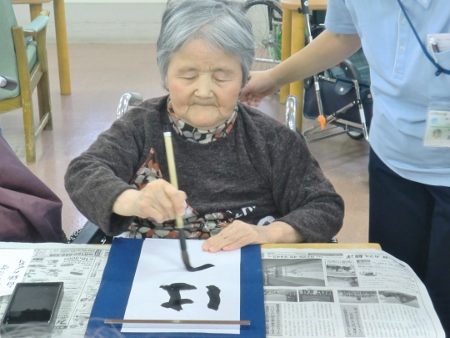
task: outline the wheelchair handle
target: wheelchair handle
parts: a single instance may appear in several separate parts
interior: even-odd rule
[[[310,14],[309,11],[309,4],[308,0],[302,0],[301,3],[301,8],[300,10],[299,8],[299,13],[301,9],[301,14],[302,13],[306,15],[309,14]]]
[[[347,59],[336,65],[339,67],[343,70],[345,75],[348,79],[360,81],[360,74],[357,68],[354,64],[354,63]]]
[[[116,117],[117,119],[124,115],[131,105],[132,106],[136,106],[142,102],[143,98],[141,94],[132,92],[128,92],[124,94],[123,94],[120,100],[118,105]]]
[[[286,100],[286,124],[291,130],[296,131],[296,112],[297,106],[299,102],[296,96],[293,95],[289,95]]]

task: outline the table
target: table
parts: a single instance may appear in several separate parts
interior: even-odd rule
[[[12,4],[28,4],[30,7],[30,16],[32,21],[42,10],[42,4],[45,3],[53,2],[55,25],[56,39],[58,62],[60,85],[61,94],[66,95],[71,94],[71,84],[70,75],[69,58],[65,11],[65,5],[64,0],[12,0]]]
[[[380,249],[380,245],[371,243],[332,243],[316,244],[304,243],[300,244],[272,244],[262,245],[263,265],[263,272],[268,288],[268,301],[264,303],[266,312],[267,333],[271,336],[279,336],[280,325],[287,325],[295,331],[300,330],[298,336],[307,336],[311,326],[298,326],[291,321],[313,323],[317,320],[319,329],[323,329],[326,321],[326,330],[343,333],[334,336],[353,336],[352,331],[362,329],[362,324],[352,320],[344,322],[344,327],[339,329],[336,321],[342,316],[341,323],[344,318],[365,318],[369,323],[367,336],[378,336],[378,329],[391,336],[397,336],[405,330],[405,324],[409,323],[420,336],[441,338],[445,336],[425,287],[414,272]],[[110,245],[65,244],[51,243],[10,243],[0,242],[0,257],[1,267],[0,282],[16,280],[15,275],[25,273],[24,282],[42,282],[63,281],[65,291],[54,329],[54,336],[84,337],[92,307],[100,285],[111,247]],[[358,260],[358,276],[364,276],[360,287],[352,284],[355,266],[349,260]],[[32,249],[32,258],[27,269],[19,260],[30,256],[30,252],[21,251],[21,255],[8,249],[23,250]],[[6,308],[10,296],[2,296],[0,300],[0,318]],[[324,282],[323,259],[326,259],[326,273],[329,283],[326,290],[320,289]],[[392,326],[387,327],[384,318],[379,318],[381,311],[392,319]],[[375,313],[375,316],[361,316],[361,313]],[[294,297],[292,289],[301,288]],[[307,250],[298,250],[299,257],[290,248]],[[296,306],[296,302],[305,302],[301,307]],[[398,322],[395,318],[403,318],[407,323],[402,321]],[[424,323],[420,328],[416,326],[417,322]],[[345,252],[345,256],[339,257],[339,252]],[[338,317],[329,317],[330,311]],[[345,329],[349,331],[349,335],[343,335]],[[277,271],[286,271],[279,274],[273,273]],[[301,260],[293,264],[291,260]],[[373,283],[368,282],[373,278]]]
[[[260,246],[263,248],[287,248],[308,249],[375,249],[382,250],[381,246],[377,243],[301,243],[295,244],[264,244]]]
[[[282,20],[282,50],[281,55],[282,61],[288,58],[297,52],[305,46],[305,24],[304,15],[298,12],[298,8],[301,8],[301,0],[279,0],[283,11]],[[280,102],[284,104],[288,95],[295,95],[298,99],[298,104],[296,112],[296,124],[297,130],[302,131],[302,118],[303,96],[303,81],[297,81],[283,87],[280,91]],[[309,0],[309,10],[326,10],[327,6],[328,0]]]
[[[55,327],[56,332],[65,336],[80,337],[84,336],[88,320],[109,254],[110,245],[63,244],[53,243],[10,243],[0,242],[0,257],[2,249],[34,249],[32,264],[28,268],[24,282],[53,281],[63,281],[65,285],[65,292]],[[270,244],[261,246],[265,248],[278,248],[331,249],[380,249],[379,244],[361,243],[348,244],[344,243],[325,243],[323,244]],[[0,318],[5,309],[9,296],[0,297]]]

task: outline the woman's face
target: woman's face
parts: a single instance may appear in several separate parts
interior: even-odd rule
[[[238,59],[228,55],[219,49],[206,44],[201,40],[197,39],[187,43],[184,47],[174,54],[168,68],[166,80],[166,85],[169,91],[174,112],[182,120],[190,125],[203,130],[215,128],[227,120],[232,114],[237,102],[241,88],[242,80],[242,74],[241,65]]]

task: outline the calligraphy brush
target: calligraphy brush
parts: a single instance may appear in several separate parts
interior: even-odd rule
[[[184,230],[184,226],[182,218],[180,215],[176,215],[176,228],[178,229],[183,262],[187,270],[191,272],[203,270],[215,266],[211,264],[205,264],[201,266],[197,267],[192,267],[190,264],[189,258],[186,247],[186,242]],[[178,190],[178,184],[176,172],[175,162],[172,141],[171,132],[164,132],[164,138],[170,179],[171,184]]]

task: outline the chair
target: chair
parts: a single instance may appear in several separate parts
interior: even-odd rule
[[[317,123],[301,133],[307,142],[312,142],[338,135],[345,133],[350,137],[357,140],[364,138],[369,141],[369,129],[372,116],[372,110],[373,102],[370,90],[370,75],[369,66],[362,49],[358,51],[337,65],[304,80],[304,94],[303,115],[310,119],[317,119]],[[309,15],[309,9],[304,0],[301,13],[305,16],[307,40],[308,44],[325,29],[320,23],[312,29]],[[339,127],[342,131],[329,131]]]
[[[12,91],[0,88],[0,113],[5,113],[22,107],[26,150],[26,162],[34,162],[36,157],[35,144],[35,138],[44,129],[52,129],[51,105],[49,83],[46,46],[46,28],[49,12],[44,10],[26,28],[18,27],[12,5],[10,0],[0,0],[0,75],[9,77],[18,82],[18,87]],[[37,87],[39,111],[39,124],[35,131],[32,101],[32,94]]]
[[[57,54],[61,95],[67,95],[71,94],[71,84],[70,73],[69,58],[67,34],[65,6],[65,0],[12,0],[12,5],[17,5],[24,4],[29,5],[31,21],[42,12],[43,4],[49,3],[53,3],[53,14],[55,26],[56,40]]]
[[[97,226],[93,222],[87,221],[83,227],[79,229],[72,233],[68,240],[68,243],[79,244],[108,244],[112,243],[113,237],[107,235]],[[143,103],[143,98],[141,94],[133,92],[126,92],[121,96],[116,112],[116,118],[118,119],[127,112],[130,107],[138,106],[142,101]]]

